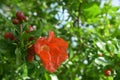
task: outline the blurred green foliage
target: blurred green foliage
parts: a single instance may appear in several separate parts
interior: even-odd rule
[[[0,3],[0,80],[56,80],[70,80],[119,80],[120,78],[119,73],[120,75],[120,19],[120,6],[112,6],[112,1],[110,0],[76,0],[1,0]],[[11,44],[11,41],[7,40],[6,42],[3,38],[3,34],[6,32],[10,31],[16,34],[14,27],[18,27],[14,25],[13,25],[11,21],[15,16],[16,11],[22,11],[27,17],[28,21],[23,25],[26,26],[26,27],[30,25],[36,26],[36,31],[34,31],[30,34],[37,37],[43,36],[47,36],[48,32],[52,29],[54,31],[57,37],[61,37],[68,41],[69,45],[68,53],[69,57],[67,61],[62,64],[56,72],[51,74],[44,69],[40,61],[39,61],[37,55],[35,59],[32,63],[27,62],[25,59],[26,52],[25,51],[15,47],[15,44]],[[17,56],[22,55],[20,54],[24,55],[21,60],[23,60],[21,64],[16,64]],[[111,69],[111,75],[109,76],[104,75],[104,71],[107,69]],[[30,35],[25,35],[21,37],[26,37]],[[100,4],[104,1],[103,5]]]

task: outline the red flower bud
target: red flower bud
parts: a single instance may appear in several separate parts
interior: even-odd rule
[[[33,59],[34,61],[34,47],[32,45],[29,49],[28,47],[27,56],[27,60],[28,62],[32,62]]]
[[[10,32],[6,32],[4,35],[4,39],[6,39],[15,40],[15,36]]]
[[[23,20],[26,21],[26,16],[23,16]]]
[[[105,76],[110,76],[111,75],[111,71],[113,70],[110,69],[108,69],[104,71]]]
[[[33,26],[29,26],[28,28],[29,29],[25,31],[28,33],[34,30]]]
[[[26,21],[26,18],[23,13],[24,12],[18,11],[16,13],[17,20],[18,18],[22,23],[23,20]]]
[[[15,24],[19,24],[19,20],[15,18],[15,19],[12,20],[12,23]]]
[[[28,53],[27,56],[27,60],[28,62],[32,62],[34,60],[34,56]]]

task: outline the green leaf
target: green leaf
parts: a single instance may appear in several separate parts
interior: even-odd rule
[[[19,48],[17,48],[15,49],[16,59],[16,64],[19,65],[21,64],[21,52]]]
[[[21,67],[23,71],[22,76],[24,78],[28,77],[28,72],[27,65],[24,63]]]
[[[98,5],[96,4],[95,4],[90,7],[86,9],[84,9],[84,10],[87,15],[86,16],[90,17],[94,17],[98,15],[98,13],[99,15],[101,11]]]

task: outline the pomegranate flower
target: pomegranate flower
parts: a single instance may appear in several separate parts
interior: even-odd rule
[[[40,58],[43,64],[43,65],[47,71],[51,72],[51,73],[56,71],[56,70],[60,65],[61,63],[65,61],[68,57],[68,53],[67,55],[66,51],[68,47],[68,43],[61,38],[57,38],[54,36],[54,32],[52,31],[49,32],[49,36],[48,38],[42,37],[37,40],[34,45],[34,53],[38,55]]]

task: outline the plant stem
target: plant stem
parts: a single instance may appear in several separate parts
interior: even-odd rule
[[[20,24],[20,33],[22,33],[22,24]]]

